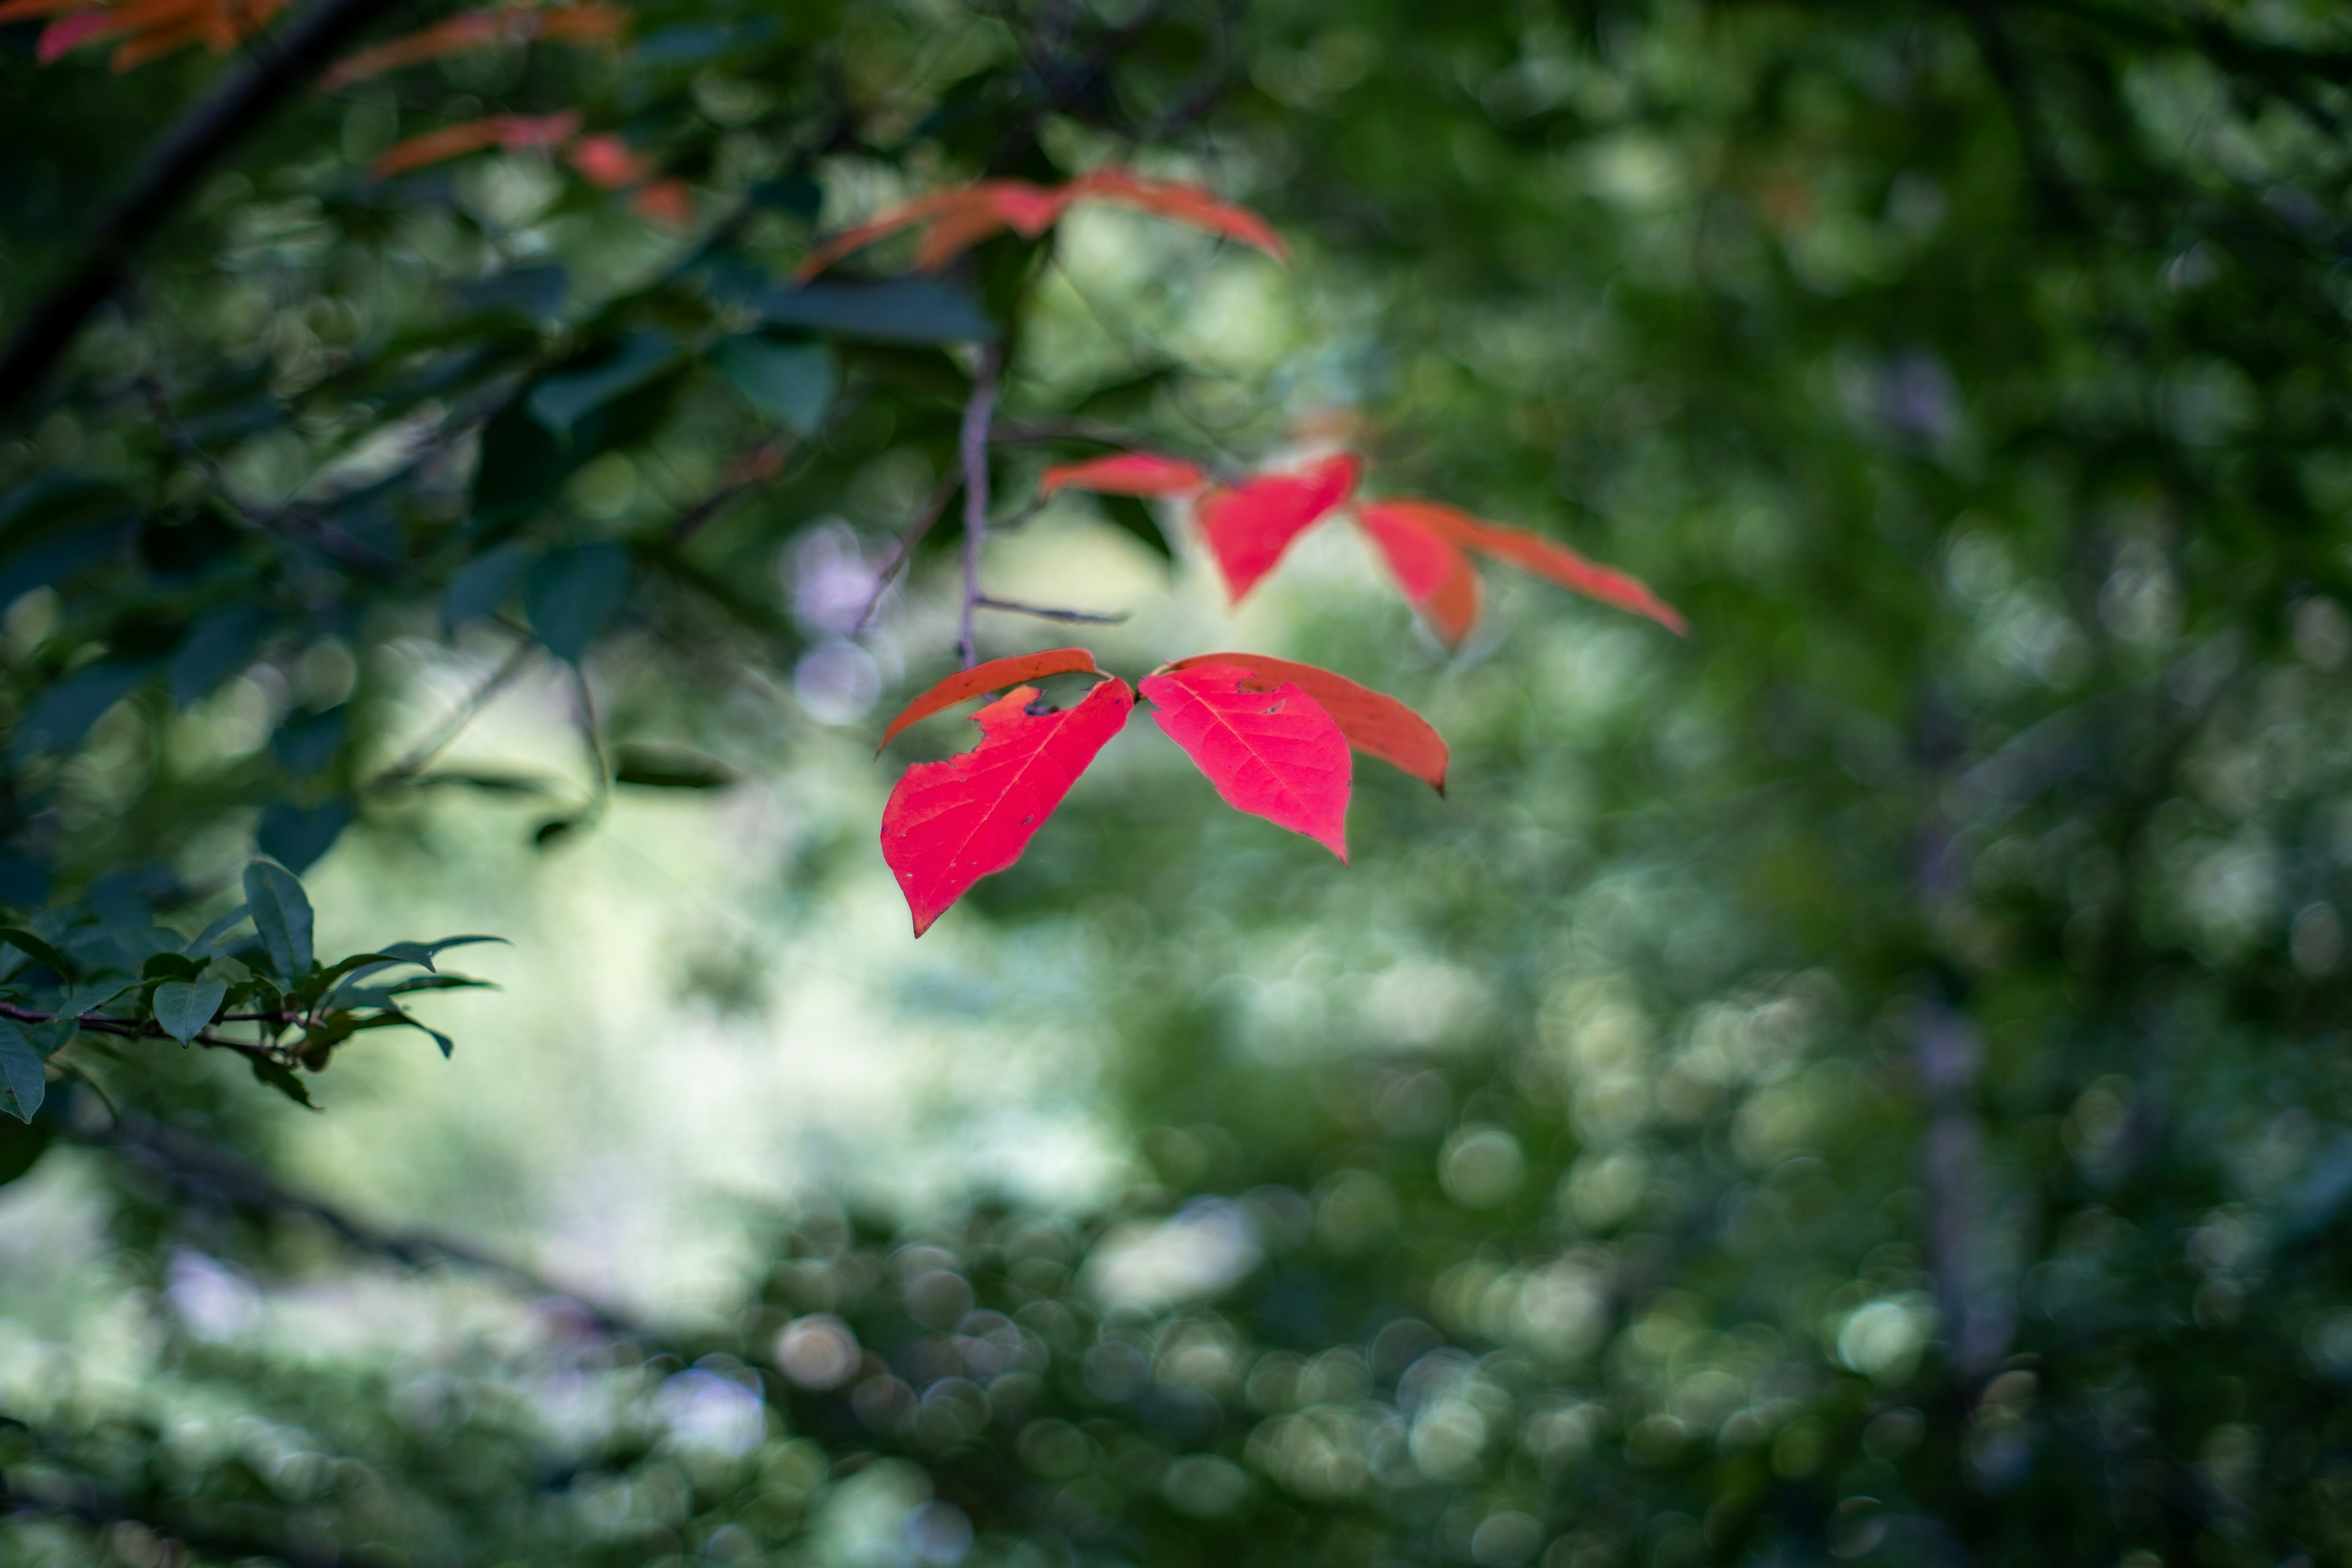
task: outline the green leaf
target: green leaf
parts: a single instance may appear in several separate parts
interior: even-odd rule
[[[524,406],[532,419],[553,435],[569,437],[574,425],[590,412],[650,381],[677,359],[678,345],[665,333],[650,331],[630,331],[602,362],[583,368],[562,371],[542,378],[527,395]]]
[[[143,682],[152,671],[149,663],[109,660],[86,667],[64,678],[42,694],[18,722],[9,742],[7,755],[12,762],[21,762],[47,752],[65,752],[75,746],[103,714]]]
[[[281,979],[297,983],[308,974],[313,961],[312,936],[314,919],[312,908],[298,879],[281,868],[258,859],[249,864],[243,878],[247,901],[270,963]]]
[[[193,980],[202,973],[203,963],[176,952],[163,952],[151,954],[142,966],[141,978],[145,979],[163,979]]]
[[[224,950],[229,933],[251,918],[249,905],[240,904],[212,921],[184,950],[190,957],[208,958]]]
[[[28,1124],[45,1099],[46,1084],[43,1058],[16,1022],[0,1018],[0,1111]]]
[[[614,782],[644,787],[705,790],[725,788],[740,782],[740,775],[715,761],[681,749],[637,743],[624,743],[615,749]]]
[[[553,552],[531,569],[526,581],[526,598],[531,626],[543,644],[559,658],[576,663],[628,593],[632,568],[627,551],[615,543],[599,542]]]
[[[926,343],[993,340],[999,330],[969,292],[940,279],[918,277],[867,283],[821,281],[803,286],[726,287],[715,291],[729,292],[755,310],[765,323],[851,337],[905,342]]]
[[[58,1110],[52,1105],[47,1114],[37,1116],[26,1124],[0,1118],[0,1187],[26,1175],[55,1139],[58,1130]]]
[[[273,802],[263,810],[256,833],[256,847],[298,874],[307,869],[328,850],[354,819],[354,808],[348,799],[333,799],[314,806],[299,806],[285,801]]]
[[[250,1058],[253,1072],[257,1080],[276,1089],[299,1105],[315,1110],[319,1109],[310,1096],[306,1085],[289,1069],[275,1061],[261,1058]]]
[[[56,1010],[60,1018],[78,1018],[96,1012],[135,985],[137,982],[117,977],[87,983],[74,989],[58,1003]]]
[[[530,561],[530,552],[521,544],[508,542],[474,557],[450,582],[442,598],[444,624],[450,628],[495,613],[515,591]]]
[[[56,948],[42,939],[20,928],[10,926],[0,926],[0,941],[16,948],[20,952],[69,979],[75,972],[75,966]]]
[[[185,1047],[196,1034],[209,1023],[220,1007],[227,991],[226,981],[217,977],[197,981],[171,981],[157,986],[152,1001],[155,1018],[163,1030]]]
[[[839,386],[839,374],[833,353],[822,344],[781,342],[757,334],[746,334],[720,344],[712,359],[721,374],[757,409],[796,436],[807,436],[817,430]]]
[[[429,972],[435,969],[434,960],[440,952],[460,946],[490,943],[508,945],[507,939],[492,935],[468,934],[442,939],[429,942],[403,942],[388,944],[381,950],[381,956],[400,962],[418,964]]]

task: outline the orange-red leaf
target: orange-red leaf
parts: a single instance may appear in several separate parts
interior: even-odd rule
[[[1527,531],[1488,523],[1442,503],[1419,500],[1392,500],[1377,503],[1395,513],[1410,515],[1417,523],[1469,549],[1509,563],[1571,591],[1654,620],[1679,635],[1688,635],[1685,620],[1638,579],[1626,573],[1591,562],[1570,548]]]
[[[321,86],[330,90],[400,68],[499,44],[541,40],[585,44],[610,40],[626,29],[631,16],[625,8],[596,0],[542,7],[524,2],[463,15],[349,56],[322,76]]]
[[[1480,592],[1475,572],[1467,555],[1445,531],[1429,526],[1417,515],[1422,504],[1407,500],[1360,503],[1353,510],[1358,521],[1377,548],[1405,596],[1449,647],[1458,645],[1476,623],[1480,609]]]
[[[1050,468],[1039,478],[1040,494],[1049,497],[1064,487],[1097,493],[1141,497],[1160,497],[1189,493],[1204,486],[1207,475],[1197,466],[1181,459],[1149,453],[1132,452],[1116,454]]]
[[[681,179],[668,178],[652,182],[636,192],[631,202],[632,209],[649,220],[675,229],[684,229],[693,222],[694,202],[690,187]]]
[[[580,137],[566,153],[566,160],[591,183],[611,191],[643,182],[652,174],[656,166],[653,159],[631,148],[624,138],[607,132]]]
[[[1250,653],[1213,651],[1174,661],[1169,668],[1182,669],[1206,665],[1233,666],[1255,671],[1263,683],[1291,682],[1313,699],[1333,719],[1352,748],[1384,761],[1444,793],[1449,760],[1448,747],[1434,728],[1402,702],[1319,667]]]
[[[513,150],[560,145],[576,134],[581,116],[574,110],[537,117],[511,115],[490,116],[414,137],[394,145],[376,159],[371,170],[378,177],[390,177],[494,146]]]
[[[1198,504],[1204,533],[1235,605],[1276,565],[1297,536],[1347,500],[1356,483],[1360,467],[1352,456],[1343,454],[1321,460],[1295,474],[1257,475],[1233,488],[1209,489]]]
[[[1027,710],[1036,689],[1020,686],[973,715],[984,736],[975,750],[939,762],[916,764],[899,780],[884,812],[881,832],[882,850],[908,903],[918,938],[979,879],[1011,866],[1100,750],[1122,728],[1133,708],[1133,695],[1125,681],[1113,678],[1097,684],[1073,710],[1038,714]]]
[[[1141,694],[1154,704],[1154,721],[1188,754],[1228,805],[1316,839],[1346,862],[1345,822],[1351,784],[1351,763],[1346,738],[1333,718],[1296,683],[1283,681],[1267,688],[1255,670],[1234,665],[1203,662],[1153,675],[1140,682]]]
[[[1116,166],[1098,169],[1077,177],[1061,188],[1066,200],[1094,199],[1128,206],[1254,246],[1280,261],[1287,261],[1288,249],[1277,233],[1260,216],[1244,208],[1224,203],[1199,185],[1150,179]]]
[[[987,661],[949,676],[910,702],[889,724],[877,748],[877,752],[904,730],[923,719],[971,698],[1061,673],[1101,673],[1087,648],[1066,647]]]
[[[919,197],[845,231],[812,251],[795,272],[795,281],[808,281],[840,258],[894,233],[913,226],[936,226],[919,251],[919,266],[935,271],[965,248],[1008,227],[1033,238],[1056,219],[1066,202],[1061,193],[1019,180],[995,180]]]
[[[37,45],[37,62],[46,66],[84,44],[107,36],[115,29],[113,20],[102,10],[58,17],[43,29]]]

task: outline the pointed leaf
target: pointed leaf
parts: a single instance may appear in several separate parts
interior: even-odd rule
[[[47,966],[60,975],[69,979],[75,972],[75,966],[58,950],[44,940],[20,928],[10,926],[0,926],[0,942],[16,948],[29,958]]]
[[[1236,665],[1204,663],[1148,677],[1140,684],[1141,693],[1154,704],[1153,720],[1189,755],[1228,805],[1314,838],[1346,862],[1345,821],[1351,784],[1351,763],[1346,737],[1331,716],[1295,682],[1281,681],[1267,691],[1253,669]]]
[[[833,237],[810,253],[794,274],[795,281],[807,282],[842,258],[908,227],[931,226],[918,258],[923,270],[937,270],[963,249],[1009,226],[1033,238],[1055,220],[1068,199],[1062,194],[1019,180],[989,181],[915,199]]]
[[[1207,481],[1206,474],[1196,465],[1176,458],[1148,453],[1130,451],[1050,468],[1039,479],[1040,494],[1049,498],[1064,487],[1108,495],[1154,497],[1185,494],[1201,489]]]
[[[487,117],[410,138],[384,152],[370,167],[376,178],[386,178],[495,146],[511,150],[557,146],[571,139],[580,127],[579,112],[569,110],[542,117],[503,115]]]
[[[40,1108],[46,1094],[46,1079],[42,1059],[22,1028],[12,1021],[0,1019],[0,1111],[28,1124]]]
[[[1351,748],[1388,763],[1444,794],[1449,759],[1446,742],[1429,723],[1402,702],[1321,668],[1256,654],[1213,651],[1173,662],[1168,668],[1182,669],[1209,665],[1231,665],[1255,672],[1261,685],[1293,682],[1324,709],[1339,727]]]
[[[216,977],[203,980],[168,982],[156,987],[152,1003],[156,1022],[166,1033],[186,1047],[198,1031],[210,1023],[221,1005],[228,988],[226,980]]]
[[[258,859],[249,864],[242,878],[247,902],[268,959],[282,981],[297,983],[307,975],[312,964],[313,910],[298,879],[278,866]]]
[[[240,904],[211,922],[185,949],[187,955],[195,958],[208,958],[217,952],[226,950],[227,937],[238,926],[247,922],[252,917],[248,905]]]
[[[387,944],[379,951],[382,957],[399,962],[418,964],[429,972],[435,969],[434,960],[440,952],[456,947],[486,943],[509,944],[506,939],[492,935],[468,934],[442,939],[429,942],[403,942]]]
[[[1406,598],[1449,647],[1457,646],[1477,622],[1480,605],[1479,580],[1467,555],[1446,533],[1425,525],[1415,514],[1416,502],[1374,502],[1357,505],[1355,517],[1381,556]]]
[[[973,715],[984,736],[975,750],[943,761],[912,766],[895,787],[883,816],[882,850],[907,899],[918,938],[980,878],[1011,867],[1100,750],[1122,728],[1133,708],[1133,694],[1124,681],[1113,677],[1099,683],[1072,710],[1037,714],[1027,710],[1036,689],[1022,686]]]
[[[948,677],[914,700],[890,722],[877,748],[877,754],[901,731],[923,719],[971,698],[1061,673],[1101,673],[1087,649],[1068,647],[987,661]]]
[[[276,1089],[299,1105],[316,1110],[318,1107],[310,1096],[306,1085],[289,1068],[266,1058],[256,1057],[248,1058],[255,1077],[261,1082]]]
[[[1571,591],[1654,620],[1680,636],[1687,636],[1686,621],[1638,579],[1626,573],[1591,562],[1571,549],[1528,531],[1488,523],[1439,502],[1398,500],[1370,504],[1391,516],[1406,516],[1424,530],[1451,539],[1456,544],[1509,563]]]
[[[1203,531],[1229,590],[1231,600],[1236,604],[1275,566],[1298,535],[1347,500],[1358,478],[1358,462],[1352,456],[1342,454],[1321,461],[1296,474],[1258,475],[1234,488],[1210,489],[1198,503]]]
[[[1125,168],[1108,167],[1082,175],[1061,187],[1065,200],[1095,199],[1133,208],[1254,246],[1280,261],[1287,261],[1287,247],[1277,233],[1263,219],[1248,210],[1222,202],[1199,185],[1149,179]]]

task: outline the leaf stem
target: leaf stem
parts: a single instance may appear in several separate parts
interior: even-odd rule
[[[1055,622],[1093,625],[1121,625],[1130,617],[1128,612],[1105,614],[1037,605],[982,595],[973,601],[975,608],[1003,613],[1016,614]]]

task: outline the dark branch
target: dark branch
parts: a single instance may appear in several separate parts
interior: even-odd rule
[[[989,500],[988,451],[1001,363],[1000,350],[993,344],[982,348],[962,423],[960,445],[964,495],[963,589],[958,648],[963,668],[970,668],[978,662],[974,619],[982,595],[980,574],[987,531]]]
[[[1129,618],[1129,613],[1104,614],[1036,605],[982,595],[973,601],[977,608],[1002,613],[1014,614],[1052,621],[1075,624],[1103,625],[1120,625]]]
[[[175,213],[207,169],[268,115],[289,93],[310,79],[362,26],[397,5],[400,0],[315,0],[269,50],[249,53],[221,85],[184,118],[155,148],[131,187],[100,218],[73,271],[32,311],[0,359],[0,411],[29,398],[93,313],[119,288],[139,247]]]

